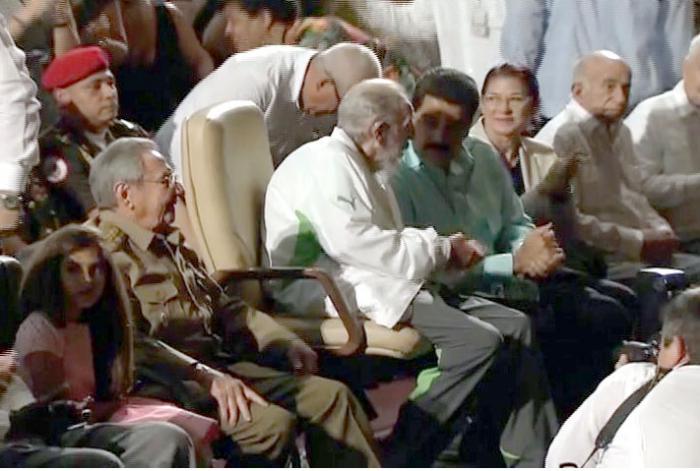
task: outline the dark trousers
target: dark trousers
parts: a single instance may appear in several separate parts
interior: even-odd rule
[[[48,447],[37,441],[23,441],[4,444],[0,451],[0,466],[5,467],[89,467],[93,468],[108,467],[139,467],[178,468],[194,466],[194,448],[187,434],[176,426],[168,423],[153,422],[126,426],[115,424],[104,423],[82,427],[64,433],[61,439],[61,447]]]
[[[612,371],[614,364],[613,352],[625,339],[629,338],[639,309],[634,291],[618,283],[565,272],[539,283],[540,302],[536,314],[540,341],[552,388],[552,393],[563,421],[594,389],[598,383]]]
[[[514,383],[514,394],[505,402],[498,404],[507,417],[500,433],[500,449],[509,464],[531,467],[542,467],[547,446],[557,430],[557,420],[550,397],[545,373],[538,361],[538,356],[529,354],[533,349],[530,319],[521,312],[478,298],[467,299],[460,310],[449,306],[438,296],[422,290],[414,301],[408,322],[434,344],[438,359],[436,367],[420,373],[416,389],[401,410],[394,432],[387,446],[388,454],[383,464],[388,467],[428,467],[459,430],[476,388],[492,366],[494,359],[506,349],[512,351],[514,360],[510,378]]]

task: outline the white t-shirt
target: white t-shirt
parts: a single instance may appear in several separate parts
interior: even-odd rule
[[[231,100],[250,100],[262,110],[267,128],[273,162],[277,166],[290,153],[302,145],[330,133],[336,120],[336,115],[312,116],[303,112],[299,106],[299,99],[306,71],[312,58],[318,51],[295,46],[274,45],[267,46],[236,54],[228,59],[217,69],[197,84],[177,108],[170,119],[163,125],[156,138],[162,151],[168,154],[177,174],[181,176],[181,125],[191,115],[205,108]]]

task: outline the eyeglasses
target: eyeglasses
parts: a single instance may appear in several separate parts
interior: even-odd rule
[[[161,179],[157,180],[152,180],[142,179],[139,181],[146,183],[157,183],[162,185],[168,188],[172,188],[175,184],[176,178],[174,173],[169,173],[164,175]]]

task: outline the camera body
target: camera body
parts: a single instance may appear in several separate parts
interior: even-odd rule
[[[38,438],[48,445],[59,446],[61,437],[67,430],[85,423],[89,420],[90,411],[79,406],[73,401],[55,401],[47,403],[33,403],[10,413],[10,429],[6,436],[6,440],[16,440]]]
[[[626,355],[629,362],[650,362],[655,363],[658,357],[659,349],[657,340],[648,343],[635,341],[623,341],[623,346],[621,350],[621,353]]]

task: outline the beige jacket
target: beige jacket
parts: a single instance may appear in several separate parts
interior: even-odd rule
[[[558,157],[552,148],[547,144],[536,139],[523,137],[520,152],[520,158],[526,192],[530,192],[538,183],[542,181]],[[483,119],[481,117],[471,129],[470,135],[491,144],[483,125]]]

